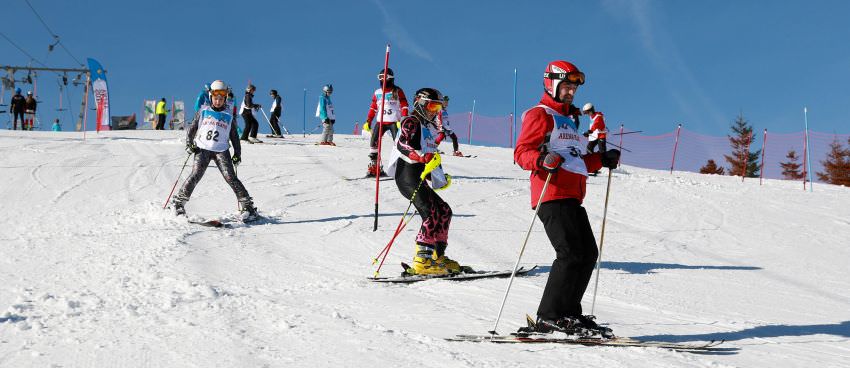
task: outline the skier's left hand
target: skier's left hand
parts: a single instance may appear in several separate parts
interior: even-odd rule
[[[236,154],[234,154],[232,158],[232,160],[233,164],[238,166],[241,162],[241,156]]]
[[[589,129],[588,131],[584,132],[583,135],[585,137],[589,137],[589,136],[591,132]]]
[[[325,124],[330,124],[330,119],[327,119],[327,118],[323,120],[322,123]]]
[[[191,144],[187,144],[186,148],[186,152],[189,154],[194,154],[198,152],[199,150],[197,146],[193,143],[189,143]]]

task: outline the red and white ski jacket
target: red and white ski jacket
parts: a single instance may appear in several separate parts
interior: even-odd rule
[[[595,137],[597,139],[606,139],[607,135],[607,131],[604,120],[604,115],[600,112],[594,112],[591,116],[592,123],[589,129],[591,132],[591,137]]]
[[[517,164],[525,170],[530,170],[531,198],[531,206],[535,209],[548,173],[539,166],[538,159],[541,154],[541,148],[545,143],[548,134],[554,129],[554,118],[543,108],[538,106],[527,111],[522,121],[522,128],[515,147],[514,158]],[[581,204],[586,192],[586,176],[559,169],[552,177],[542,202],[568,198],[576,198]],[[539,103],[547,106],[564,115],[580,115],[577,107],[556,102],[549,94],[545,94]],[[582,156],[588,172],[594,172],[602,168],[600,152]]]
[[[388,109],[397,104],[399,109],[401,118],[408,116],[408,102],[402,89],[398,86],[394,86],[383,89],[384,94],[392,92],[391,97],[384,97],[388,100],[385,101]],[[371,124],[374,120],[378,111],[378,106],[380,103],[380,93],[378,93],[379,88],[373,93],[369,112],[366,121],[371,127]],[[382,125],[394,124],[402,119],[396,119],[384,120]]]

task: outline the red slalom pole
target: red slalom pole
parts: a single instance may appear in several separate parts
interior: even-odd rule
[[[381,146],[383,130],[382,130],[385,105],[385,98],[386,94],[385,91],[387,79],[387,74],[390,51],[390,46],[389,42],[386,46],[385,59],[381,92],[381,102],[378,120],[379,125],[378,130],[378,139],[377,143],[378,147],[376,165],[378,172],[375,173],[376,180],[375,185],[374,222],[373,231],[377,231],[378,223],[379,200],[380,180],[380,170],[382,161],[381,156]]]
[[[760,169],[760,185],[762,185],[764,173],[764,162],[766,145],[767,137],[767,129],[764,129],[763,141],[762,152],[761,162]]]
[[[672,174],[674,169],[675,161],[676,154],[679,141],[680,129],[681,131],[682,124],[679,124],[676,131],[676,138],[674,146],[674,148],[672,156],[670,172]]]

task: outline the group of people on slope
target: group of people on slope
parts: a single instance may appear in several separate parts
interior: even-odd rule
[[[37,101],[34,97],[32,91],[27,91],[26,97],[23,96],[20,88],[16,88],[15,92],[10,101],[10,112],[13,116],[13,121],[12,130],[17,130],[18,122],[20,118],[21,126],[21,130],[33,130],[37,108]]]
[[[597,246],[583,202],[588,174],[604,168],[615,169],[619,163],[620,151],[605,149],[604,141],[595,143],[601,148],[598,152],[582,152],[579,134],[596,134],[597,141],[605,138],[602,116],[589,105],[580,110],[572,102],[579,87],[585,83],[585,76],[574,64],[559,60],[548,64],[544,73],[544,93],[538,104],[522,114],[522,128],[514,149],[514,160],[521,168],[530,171],[531,208],[535,209],[556,254],[537,312],[536,332],[591,330],[603,335],[610,334],[610,330],[595,323],[595,317],[582,314],[581,300],[589,282],[598,254]],[[443,171],[437,150],[439,142],[446,134],[444,125],[440,124],[447,100],[436,88],[420,88],[415,94],[412,109],[408,104],[402,90],[390,82],[384,89],[383,78],[391,79],[392,70],[382,71],[379,77],[382,87],[375,91],[366,127],[370,127],[376,114],[381,114],[378,127],[371,127],[370,174],[379,175],[380,166],[377,162],[377,142],[384,127],[396,136],[387,173],[393,177],[400,194],[413,203],[422,220],[416,239],[413,263],[408,273],[434,275],[462,272],[461,264],[446,255],[452,209],[436,192],[451,185],[451,177]],[[239,200],[246,220],[257,218],[257,212],[247,191],[236,176],[233,166],[241,161],[241,151],[235,125],[235,114],[229,111],[226,101],[228,89],[222,81],[211,83],[210,104],[201,105],[188,130],[187,152],[196,154],[193,171],[172,203],[176,214],[185,214],[185,204],[210,161],[214,160]],[[588,132],[580,133],[580,116],[583,112],[595,121]],[[230,157],[228,141],[235,149]]]

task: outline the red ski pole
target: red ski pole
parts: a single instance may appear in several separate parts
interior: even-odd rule
[[[387,79],[388,64],[390,51],[390,44],[386,44],[386,48],[384,70],[383,70],[381,94],[381,102],[378,120],[379,125],[378,129],[377,148],[378,148],[376,162],[377,171],[375,174],[376,179],[374,220],[373,232],[377,231],[378,223],[379,199],[380,180],[381,154],[381,145],[383,130],[382,130],[385,105],[385,91]]]
[[[192,155],[193,154],[188,154],[186,160],[185,160],[177,179],[174,184],[171,191],[168,196],[163,207],[164,210],[166,208],[175,189],[177,184],[178,184],[184,170],[189,159]]]

